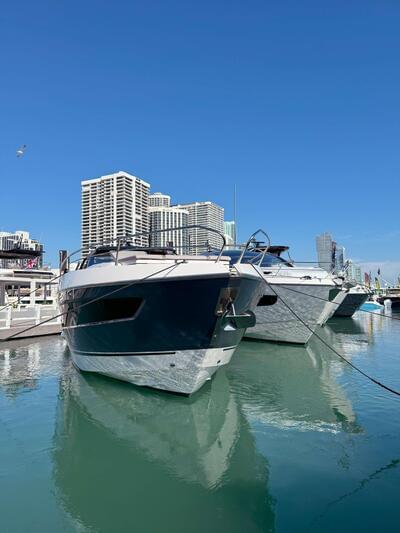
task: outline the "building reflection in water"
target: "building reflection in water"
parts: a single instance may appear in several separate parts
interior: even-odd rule
[[[61,378],[58,410],[54,443],[54,479],[62,505],[74,520],[95,531],[137,530],[158,531],[202,531],[219,529],[233,531],[274,531],[274,503],[268,492],[268,466],[265,458],[258,454],[250,429],[239,408],[235,394],[230,393],[229,384],[224,371],[219,372],[210,384],[192,398],[188,398],[142,389],[105,378],[83,375],[72,369]]]
[[[30,339],[16,340],[4,343],[0,343],[0,386],[5,391],[8,396],[16,396],[22,391],[37,388],[41,379],[46,375],[52,375],[59,373],[59,368],[62,363],[62,354],[65,348],[65,343],[61,337],[55,336],[49,337],[42,337],[35,339]]]

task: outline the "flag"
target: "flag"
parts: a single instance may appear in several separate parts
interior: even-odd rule
[[[365,285],[369,287],[370,285],[370,279],[368,273],[365,272],[364,275],[364,281]]]
[[[378,268],[377,273],[379,277],[380,275],[380,268]]]
[[[29,260],[28,260],[25,268],[27,269],[31,269],[35,267],[38,261],[38,259],[37,257]]]
[[[379,292],[380,288],[380,283],[378,278],[376,276],[375,279],[375,286],[376,290],[378,290]]]

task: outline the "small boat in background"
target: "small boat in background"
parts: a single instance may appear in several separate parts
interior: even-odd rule
[[[369,300],[367,301],[361,305],[360,309],[361,311],[374,312],[380,312],[384,309],[384,305],[380,304],[380,303],[374,300]]]

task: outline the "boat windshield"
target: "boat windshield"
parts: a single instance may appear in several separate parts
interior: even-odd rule
[[[291,263],[282,258],[275,255],[267,252],[260,266],[262,267],[281,266],[285,265],[288,267],[294,267]],[[252,263],[257,264],[261,258],[262,252],[246,251],[242,259],[242,263]],[[225,250],[222,256],[230,256],[230,265],[237,263],[241,255],[242,251],[240,250]]]

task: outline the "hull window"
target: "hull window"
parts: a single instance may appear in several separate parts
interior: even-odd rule
[[[103,322],[108,322],[117,320],[132,319],[136,316],[143,303],[143,299],[134,297],[130,298],[112,298],[102,299],[86,305],[83,300],[76,304],[71,304],[67,316],[67,322],[66,326],[71,326]]]
[[[257,305],[258,306],[267,306],[274,305],[277,301],[277,295],[263,295],[260,299]]]

